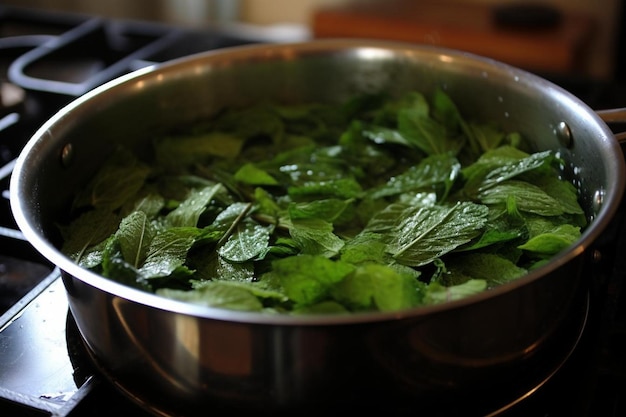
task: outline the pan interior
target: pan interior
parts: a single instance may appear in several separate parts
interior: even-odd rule
[[[519,131],[537,150],[556,149],[564,161],[563,174],[580,189],[582,205],[593,222],[586,232],[582,246],[586,246],[606,226],[618,203],[624,186],[623,160],[614,156],[619,149],[608,129],[591,110],[570,94],[542,79],[503,64],[455,51],[395,43],[346,41],[238,47],[184,58],[122,77],[92,91],[69,105],[50,120],[36,133],[19,158],[12,181],[12,202],[19,226],[38,249],[63,269],[96,285],[148,303],[159,304],[153,297],[119,288],[114,284],[82,271],[55,249],[59,239],[56,223],[65,218],[74,190],[82,187],[98,167],[97,163],[119,143],[141,151],[146,141],[162,132],[211,116],[224,107],[236,107],[267,100],[288,104],[314,101],[340,102],[357,94],[383,92],[396,96],[412,89],[428,94],[439,88],[448,93],[463,114],[480,121],[494,121],[505,129]],[[566,147],[558,133],[561,123],[566,123],[571,140]],[[577,254],[577,249],[561,256],[552,268]],[[547,271],[538,269],[522,281],[532,281]]]

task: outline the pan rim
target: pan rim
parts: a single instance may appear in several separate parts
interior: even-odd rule
[[[199,53],[135,71],[112,80],[79,97],[55,114],[38,129],[23,149],[16,161],[10,183],[10,202],[16,222],[27,240],[47,258],[60,268],[62,272],[101,290],[114,297],[155,308],[206,319],[267,325],[306,326],[358,324],[410,318],[416,319],[482,302],[507,293],[538,280],[584,253],[607,227],[614,215],[624,192],[626,174],[623,158],[616,158],[612,169],[616,169],[616,181],[604,196],[603,207],[591,226],[587,227],[577,244],[555,257],[547,264],[514,281],[485,292],[454,301],[390,312],[383,312],[318,315],[274,315],[255,312],[243,312],[202,306],[169,299],[129,287],[84,269],[76,264],[48,242],[26,216],[28,195],[24,178],[27,169],[37,157],[36,151],[40,143],[55,135],[61,122],[91,106],[97,107],[103,92],[128,88],[138,84],[154,80],[162,75],[197,65],[206,65],[215,59],[230,59],[230,63],[242,59],[249,59],[250,54],[256,54],[258,59],[266,59],[277,54],[326,52],[330,50],[338,52],[377,51],[411,54],[425,51],[446,59],[469,61],[480,67],[484,66],[495,73],[522,80],[539,83],[542,88],[548,88],[579,108],[604,136],[598,140],[609,142],[614,139],[608,126],[585,104],[571,93],[540,77],[510,65],[466,52],[433,46],[374,40],[325,39],[305,42],[237,46]],[[620,148],[617,140],[606,144],[617,152]]]

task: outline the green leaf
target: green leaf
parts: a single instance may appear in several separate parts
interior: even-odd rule
[[[225,243],[218,248],[219,255],[225,259],[232,262],[242,262],[254,259],[262,253],[268,248],[270,238],[271,228],[262,226],[255,222],[250,221],[238,222],[234,232],[230,235]]]
[[[496,148],[502,144],[505,138],[505,133],[500,128],[500,127],[493,123],[479,123],[471,122],[467,124],[468,133],[469,141],[475,144],[474,147],[480,153],[482,153]]]
[[[488,287],[494,287],[511,281],[525,275],[528,271],[524,268],[519,267],[514,263],[509,260],[495,254],[487,253],[472,253],[457,257],[452,260],[447,262],[447,267],[450,272],[459,272],[474,279],[481,279],[488,283]]]
[[[411,144],[397,129],[380,126],[372,125],[368,125],[362,129],[361,134],[366,138],[378,144],[398,144],[409,147]]]
[[[246,213],[251,209],[250,203],[244,202],[236,202],[231,204],[225,208],[217,215],[215,219],[211,225],[212,229],[226,231]]]
[[[514,165],[519,163],[519,161],[529,156],[529,154],[515,147],[507,145],[503,145],[483,153],[477,160],[469,165],[464,166],[462,170],[462,174],[465,179],[464,189],[466,194],[472,197],[476,195],[486,177],[493,171],[507,165]]]
[[[266,171],[257,167],[251,163],[247,163],[243,165],[235,172],[234,177],[235,180],[248,184],[255,185],[275,185],[279,184],[277,180],[273,177]]]
[[[220,183],[200,189],[192,189],[185,200],[181,202],[179,206],[168,214],[165,219],[166,223],[172,227],[193,227],[197,226],[198,220],[208,204],[223,188],[223,187]]]
[[[106,159],[104,164],[90,181],[78,194],[74,202],[74,207],[82,207],[89,206],[107,209],[112,211],[121,207],[129,200],[134,199],[137,193],[143,186],[151,170],[148,166],[142,163],[126,149],[118,148]]]
[[[279,280],[289,298],[300,305],[312,305],[327,298],[333,285],[341,281],[348,275],[354,271],[354,266],[340,261],[333,261],[321,256],[303,255],[290,257],[277,260],[272,263],[273,270],[272,274]]]
[[[291,203],[288,208],[288,213],[291,220],[298,220],[316,218],[324,220],[331,223],[338,219],[346,210],[352,202],[352,200],[344,200],[331,198],[331,199],[316,200],[311,202],[297,203]]]
[[[98,244],[108,238],[117,229],[119,222],[119,216],[106,209],[98,209],[88,211],[82,214],[77,218],[68,226],[60,227],[60,230],[64,239],[63,245],[61,251],[76,261],[80,261],[85,250],[91,246]]]
[[[468,202],[460,202],[451,207],[434,206],[430,207],[411,208],[393,231],[394,235],[387,247],[387,251],[391,254],[396,261],[404,265],[417,267],[431,262],[435,259],[468,242],[481,233],[486,223],[488,215],[488,207]]]
[[[479,239],[468,245],[466,245],[456,249],[460,251],[466,251],[475,250],[503,243],[509,242],[515,239],[522,238],[525,234],[526,230],[523,225],[515,226],[512,225],[508,227],[502,224],[495,224],[490,222],[486,226],[484,232]]]
[[[149,219],[153,219],[157,217],[157,216],[164,207],[165,203],[163,196],[156,193],[152,192],[143,196],[137,200],[133,202],[131,207],[128,213],[135,211],[140,211],[144,212]]]
[[[351,178],[344,178],[340,179],[335,179],[327,181],[313,182],[309,182],[300,186],[292,186],[288,188],[288,195],[296,199],[320,199],[329,198],[348,199],[360,197],[362,190],[359,182]]]
[[[154,142],[154,147],[156,160],[158,164],[168,167],[175,166],[184,166],[213,157],[233,158],[239,155],[247,138],[223,132],[208,132],[201,134],[195,134],[166,137],[160,138]]]
[[[542,175],[541,178],[533,178],[532,183],[540,188],[560,203],[564,213],[573,214],[584,214],[584,211],[578,201],[578,191],[574,185],[553,175]]]
[[[405,217],[405,211],[410,213],[413,209],[410,205],[399,203],[392,203],[372,216],[369,220],[364,229],[367,232],[382,233],[392,231],[397,225],[399,220]]]
[[[104,251],[110,239],[114,238],[113,234],[109,239],[103,241],[95,245],[89,247],[83,251],[79,254],[73,255],[69,255],[82,267],[88,269],[96,269],[101,266],[104,258]]]
[[[464,283],[447,287],[437,283],[431,283],[427,288],[423,300],[424,304],[435,304],[457,300],[485,291],[487,288],[487,284],[485,280],[475,279],[470,279]]]
[[[436,88],[432,96],[432,117],[440,122],[450,130],[458,129],[462,122],[463,124],[463,119],[457,107],[448,94],[438,88]]]
[[[146,260],[139,270],[141,274],[148,278],[156,278],[169,276],[178,268],[184,265],[189,250],[192,246],[196,237],[199,233],[198,229],[191,227],[181,227],[179,228],[172,228],[159,232],[152,240],[147,255]]]
[[[209,280],[221,280],[237,282],[252,282],[255,278],[254,262],[230,262],[220,256],[216,251],[214,246],[210,245],[199,249],[195,249],[189,252],[187,261],[187,265],[194,270],[193,278],[198,281]]]
[[[338,254],[344,245],[344,241],[333,233],[333,225],[325,220],[314,218],[309,219],[296,219],[291,221],[291,225],[289,232],[291,236],[301,249],[302,254],[317,255],[330,258]]]
[[[416,281],[410,276],[402,274],[387,266],[370,263],[359,267],[351,274],[332,288],[331,293],[335,299],[352,310],[368,310],[393,311],[412,307],[417,305],[419,301]]]
[[[228,283],[219,281],[210,281],[199,288],[194,290],[186,291],[163,288],[156,291],[158,295],[172,299],[210,307],[242,311],[261,311],[263,306],[260,300],[246,288],[230,285]]]
[[[137,288],[149,291],[153,291],[151,287],[144,279],[140,272],[129,263],[124,260],[120,248],[119,240],[113,236],[113,237],[107,240],[102,255],[102,272],[105,276],[112,277],[118,282]]]
[[[449,132],[445,125],[434,119],[421,111],[417,112],[410,108],[405,108],[398,111],[398,129],[401,135],[412,145],[423,151],[428,155],[443,154],[449,153],[456,154],[462,147],[463,141],[452,138],[448,136]]]
[[[363,231],[354,238],[349,240],[341,250],[341,260],[352,264],[358,264],[372,262],[386,264],[390,262],[389,256],[386,252],[386,243],[382,234],[367,231]]]
[[[554,198],[535,185],[523,181],[509,180],[490,187],[480,192],[477,196],[483,204],[491,205],[494,204],[505,204],[509,198],[514,198],[517,207],[520,211],[533,213],[546,216],[557,216],[564,213],[563,205],[560,201]]]
[[[396,126],[398,122],[398,116],[401,111],[408,111],[418,116],[429,117],[430,105],[422,93],[415,91],[410,91],[397,98],[386,97],[386,100],[378,102],[378,108],[371,111],[372,115],[372,119],[375,124],[385,126]]]
[[[287,303],[289,300],[282,290],[282,287],[274,285],[273,282],[266,281],[234,280],[220,280],[221,285],[244,289],[252,294],[260,300],[264,300],[264,304]],[[211,280],[209,281],[197,281],[193,283],[193,289],[200,289],[208,285],[209,286],[213,285],[216,282]]]
[[[149,247],[156,233],[156,229],[150,222],[145,213],[141,211],[137,211],[132,213],[121,221],[116,236],[119,241],[121,251],[126,262],[129,262],[134,268],[138,268],[146,259]]]
[[[503,164],[492,170],[485,176],[478,188],[478,192],[481,192],[487,189],[526,172],[539,168],[554,160],[553,151],[546,151],[535,153],[514,162],[510,162]]]
[[[281,208],[274,198],[269,192],[262,188],[256,187],[254,193],[254,198],[256,202],[257,206],[257,210],[259,213],[274,217],[277,217],[279,212],[281,211]]]
[[[424,159],[417,165],[411,167],[405,172],[399,175],[391,177],[386,184],[372,191],[370,195],[373,198],[382,198],[407,192],[428,189],[438,189],[442,190],[442,197],[445,197],[461,170],[461,166],[458,161],[454,156],[447,154],[434,155]]]
[[[537,254],[544,255],[554,255],[569,247],[577,241],[581,237],[580,228],[567,224],[563,224],[550,231],[535,236],[528,240],[525,244],[518,246],[520,249]]]

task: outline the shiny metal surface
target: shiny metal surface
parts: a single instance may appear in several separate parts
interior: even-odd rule
[[[61,408],[65,399],[76,392],[82,382],[72,378],[72,365],[65,343],[65,317],[54,313],[67,308],[67,298],[57,271],[40,284],[47,287],[39,301],[16,316],[0,330],[0,350],[2,357],[0,364],[0,374],[3,384],[2,389],[29,395],[45,404],[45,408],[53,412]]]
[[[164,413],[191,415],[219,403],[237,407],[277,410],[350,403],[383,389],[410,401],[422,402],[501,389],[500,379],[534,371],[579,303],[586,284],[579,270],[587,249],[608,225],[622,197],[626,175],[621,150],[612,133],[596,113],[566,91],[538,77],[500,63],[459,52],[424,46],[366,41],[331,40],[297,44],[247,46],[200,54],[123,76],[78,98],[40,128],[18,158],[11,180],[11,204],[17,222],[27,239],[62,271],[72,313],[90,351],[107,375],[132,395]],[[467,117],[496,121],[506,129],[521,131],[538,149],[557,149],[565,161],[564,172],[581,190],[581,201],[593,221],[577,245],[527,276],[489,292],[450,303],[394,313],[290,317],[262,315],[207,308],[160,298],[116,283],[79,268],[58,251],[55,220],[62,219],[72,192],[86,182],[103,156],[120,141],[141,148],[142,141],[165,129],[211,115],[222,107],[269,99],[291,102],[346,99],[357,93],[385,91],[395,94],[414,88],[427,93],[435,88],[444,88]],[[570,137],[565,148],[556,132],[561,123],[568,124]],[[72,150],[72,158],[61,157],[69,145]]]

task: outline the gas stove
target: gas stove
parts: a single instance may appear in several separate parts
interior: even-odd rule
[[[194,53],[231,46],[262,42],[267,39],[234,30],[204,28],[199,31],[160,24],[0,7],[0,187],[2,194],[0,211],[0,416],[44,416],[67,417],[124,415],[143,416],[159,415],[159,411],[125,395],[103,376],[87,355],[69,310],[59,270],[36,252],[24,238],[13,221],[8,190],[13,162],[28,139],[45,120],[70,101],[97,86],[124,73]],[[464,410],[464,415],[535,416],[626,416],[626,319],[626,257],[626,206],[623,202],[613,224],[588,252],[584,273],[589,283],[586,306],[570,325],[571,332],[564,336],[562,345],[530,381],[504,381],[502,392],[485,393],[484,403],[476,410]],[[539,74],[566,88],[595,109],[625,106],[626,84],[561,75]],[[368,398],[368,411],[401,416],[425,412],[410,406],[390,403],[382,392],[380,398]],[[212,410],[221,415],[229,415],[229,410]]]

